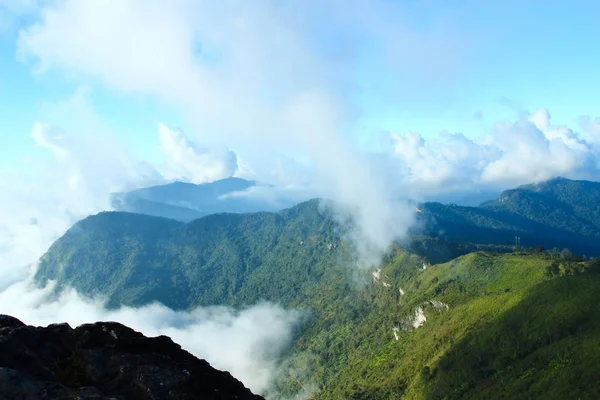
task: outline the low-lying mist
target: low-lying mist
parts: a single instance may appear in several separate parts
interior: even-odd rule
[[[260,303],[238,311],[222,306],[202,307],[189,311],[174,311],[160,304],[153,304],[138,308],[122,307],[116,310],[107,310],[103,300],[84,298],[71,289],[62,292],[59,297],[50,299],[52,284],[43,289],[36,288],[28,279],[12,285],[0,293],[0,309],[2,313],[12,315],[31,325],[42,326],[58,322],[67,322],[73,326],[100,321],[116,321],[141,332],[147,336],[166,335],[197,357],[208,360],[215,368],[229,372],[256,393],[262,393],[268,388],[277,371],[276,367],[282,353],[290,345],[294,329],[301,319],[303,313],[293,310],[286,310],[274,304]]]
[[[43,325],[65,321],[73,326],[99,321],[118,321],[149,336],[166,335],[196,356],[207,360],[216,368],[229,371],[255,392],[264,392],[275,375],[275,368],[282,352],[288,348],[295,327],[303,315],[300,311],[284,309],[276,304],[264,303],[254,304],[240,310],[219,306],[198,308],[190,311],[174,311],[160,304],[154,304],[138,308],[123,307],[117,310],[107,310],[103,298],[92,299],[81,296],[72,289],[63,290],[58,298],[50,296],[52,284],[40,289],[31,282],[37,266],[36,260],[77,220],[109,208],[108,195],[111,191],[135,187],[137,175],[122,174],[111,182],[95,180],[78,166],[83,154],[79,154],[76,161],[68,155],[75,149],[69,149],[37,175],[16,174],[9,180],[0,183],[2,187],[0,222],[0,313],[9,314],[28,324]],[[100,165],[102,169],[127,170],[123,164],[112,164],[114,160],[107,157],[106,164]],[[55,185],[44,188],[45,179]],[[137,185],[144,185],[147,180],[139,179]]]

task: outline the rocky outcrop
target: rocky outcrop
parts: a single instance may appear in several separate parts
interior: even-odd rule
[[[165,336],[149,338],[121,324],[112,322],[102,322],[81,325],[74,329],[67,324],[54,324],[47,327],[31,327],[10,316],[0,315],[0,399],[95,399],[99,400],[144,399],[240,399],[261,399],[228,373],[213,369],[207,361],[196,358]]]

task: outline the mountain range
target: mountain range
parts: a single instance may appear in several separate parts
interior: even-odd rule
[[[175,182],[168,184],[143,188],[127,192],[113,193],[110,199],[111,206],[114,210],[168,218],[186,222],[211,214],[224,212],[235,213],[244,213],[264,211],[274,211],[294,205],[287,199],[282,197],[268,201],[263,198],[248,196],[247,191],[253,189],[270,187],[266,185],[260,185],[253,181],[233,177],[203,184],[195,184],[184,182]]]
[[[496,199],[483,202],[480,206],[470,206],[429,202],[420,204],[419,223],[412,230],[414,234],[441,238],[450,242],[503,245],[508,246],[516,243],[516,238],[522,246],[567,247],[578,253],[589,255],[599,255],[597,242],[600,237],[600,212],[596,206],[600,201],[600,185],[596,182],[568,180],[562,177],[537,184],[533,184],[502,192]],[[261,200],[259,196],[248,196],[248,191],[264,185],[238,178],[229,178],[201,185],[179,182],[140,189],[129,192],[115,193],[110,197],[113,210],[167,218],[187,222],[212,214],[227,213],[275,212],[294,205],[290,199],[280,197],[271,201]]]
[[[408,240],[394,244],[377,269],[357,269],[351,245],[344,240],[349,226],[340,226],[323,200],[314,199],[278,212],[218,213],[187,221],[126,212],[104,212],[79,221],[51,246],[41,260],[34,280],[41,286],[55,280],[57,294],[65,287],[73,287],[83,294],[107,296],[110,308],[125,305],[137,306],[158,301],[177,310],[217,304],[241,308],[264,299],[310,312],[281,365],[281,372],[268,393],[261,393],[268,398],[292,398],[310,386],[318,399],[365,399],[592,398],[600,397],[600,385],[593,375],[600,356],[600,316],[594,305],[600,300],[598,262],[582,256],[600,256],[600,183],[556,179],[503,192],[497,199],[475,207],[426,203],[418,205],[418,220]],[[172,193],[177,185],[166,189],[152,188],[156,201],[162,189]]]
[[[515,236],[519,238],[521,246],[529,247],[542,246],[548,248],[568,248],[577,253],[592,256],[600,256],[600,183],[585,181],[575,181],[562,178],[557,178],[543,183],[522,186],[515,189],[504,191],[496,200],[485,202],[480,207],[470,207],[437,203],[425,203],[420,206],[423,212],[418,215],[422,223],[418,226],[429,236],[436,236],[452,241],[508,245],[515,244]]]

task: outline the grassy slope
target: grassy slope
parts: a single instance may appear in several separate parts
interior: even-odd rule
[[[361,335],[358,346],[349,355],[338,375],[329,381],[317,399],[391,399],[395,398],[418,399],[457,399],[598,398],[600,385],[595,376],[600,354],[600,310],[594,306],[600,298],[597,288],[600,283],[600,275],[588,273],[557,278],[546,278],[544,268],[552,262],[546,256],[508,254],[497,256],[481,253],[473,253],[448,263],[431,267],[406,280],[400,279],[394,264],[384,268],[392,288],[373,287],[379,301],[373,303],[374,310],[346,335]],[[392,326],[428,300],[439,300],[449,305],[449,310],[438,312],[432,306],[424,307],[428,320],[424,326],[410,332],[401,333],[399,341],[394,340]],[[399,285],[405,292],[399,303],[396,292]],[[381,315],[388,315],[386,325]]]

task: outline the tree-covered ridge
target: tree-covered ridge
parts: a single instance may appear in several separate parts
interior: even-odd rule
[[[239,306],[254,303],[262,299],[288,304],[302,296],[303,291],[318,281],[328,265],[336,265],[340,240],[334,220],[320,210],[315,199],[279,213],[225,214],[214,214],[186,224],[167,219],[119,212],[107,212],[86,218],[73,226],[63,237],[56,241],[42,258],[35,279],[43,286],[49,280],[57,280],[59,287],[70,286],[87,295],[101,294],[108,297],[112,306],[121,304],[137,306],[157,300],[177,310],[202,305],[225,304]]]
[[[58,281],[59,288],[70,285],[86,295],[101,294],[108,297],[111,305],[139,305],[158,300],[172,308],[181,309],[199,305],[224,304],[239,306],[263,299],[281,302],[285,305],[296,303],[310,292],[331,266],[345,271],[350,261],[349,247],[343,241],[342,229],[329,212],[321,209],[318,200],[313,200],[277,213],[215,214],[194,220],[186,224],[167,219],[119,212],[99,214],[80,221],[55,243],[41,259],[36,279],[42,285],[50,279]],[[594,224],[588,223],[589,230],[580,229],[576,232],[562,228],[555,223],[548,224],[490,204],[484,207],[465,207],[435,203],[420,205],[419,220],[404,248],[435,263],[443,262],[472,251],[508,251],[514,243],[516,235],[525,247],[569,248],[576,253],[592,256],[599,255],[598,237],[593,235]],[[554,197],[566,198],[565,192],[572,193],[568,199],[574,209],[596,211],[582,203],[586,196],[573,194],[581,187],[595,187],[599,184],[562,180],[548,182],[535,192],[559,193]],[[565,216],[562,224],[567,225],[580,220]],[[528,214],[524,205],[521,214]],[[564,187],[576,188],[568,192]]]
[[[451,241],[503,245],[515,244],[515,236],[519,237],[522,245],[528,247],[541,245],[547,248],[559,247],[567,247],[578,253],[593,256],[600,256],[600,247],[597,243],[600,239],[600,182],[575,181],[559,178],[534,185],[528,185],[503,192],[497,200],[485,203],[480,207],[470,207],[427,202],[419,207],[423,210],[419,215],[425,234],[429,236],[437,236]]]
[[[483,206],[490,209],[501,209],[547,225],[586,235],[594,235],[600,238],[600,183],[588,181],[579,181],[562,178],[557,178],[536,184],[525,185],[515,189],[504,191],[496,201],[486,202]]]

